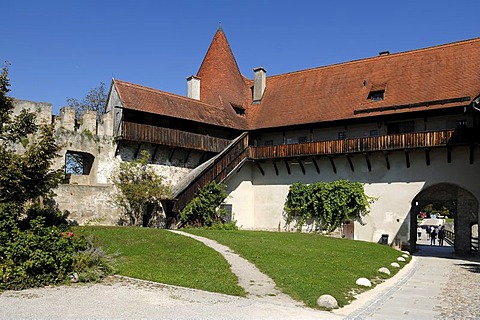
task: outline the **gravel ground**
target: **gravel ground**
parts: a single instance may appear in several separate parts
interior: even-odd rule
[[[478,259],[472,261],[460,261],[452,265],[449,270],[449,277],[446,286],[444,286],[439,297],[437,297],[440,302],[441,306],[436,306],[434,310],[439,312],[439,319],[480,319],[480,263]]]

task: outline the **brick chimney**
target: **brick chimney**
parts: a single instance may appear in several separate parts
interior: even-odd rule
[[[266,86],[266,70],[261,67],[257,68],[254,68],[254,79],[253,98],[253,102],[260,102],[263,96]]]
[[[193,75],[187,78],[187,97],[193,99],[200,100],[200,78],[196,76]]]

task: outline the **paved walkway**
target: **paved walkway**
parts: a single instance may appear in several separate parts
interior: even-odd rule
[[[393,278],[362,294],[350,305],[331,313],[307,308],[277,290],[272,280],[260,272],[252,265],[227,248],[211,240],[197,239],[212,247],[224,255],[232,265],[232,269],[239,277],[240,283],[248,293],[248,298],[237,297],[166,285],[121,277],[112,277],[102,284],[66,286],[32,289],[20,291],[8,291],[0,294],[0,319],[187,319],[476,319],[480,318],[480,260],[476,258],[468,259],[455,257],[451,247],[430,246],[426,240],[419,241],[419,251],[413,257],[412,261]]]

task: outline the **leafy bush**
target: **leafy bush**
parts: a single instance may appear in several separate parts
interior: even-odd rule
[[[210,226],[205,227],[205,229],[210,230],[238,230],[238,226],[236,225],[236,221],[223,222],[219,221],[214,223]]]
[[[203,227],[205,226],[210,227],[215,224],[221,224],[225,222],[224,219],[226,212],[224,208],[219,208],[228,195],[225,190],[226,187],[213,181],[198,191],[196,197],[189,202],[185,208],[181,211],[180,220],[188,226],[195,227]]]
[[[338,180],[333,182],[320,182],[309,184],[295,183],[291,185],[289,191],[285,205],[286,219],[287,225],[295,220],[297,229],[301,229],[306,223],[315,223],[317,228],[330,232],[336,229],[341,223],[347,219],[354,219],[360,217],[369,213],[370,203],[375,199],[364,194],[363,184],[356,182],[351,182],[347,180]]]

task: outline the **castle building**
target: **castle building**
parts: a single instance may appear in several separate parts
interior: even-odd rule
[[[152,156],[151,161],[175,188],[175,200],[164,205],[168,215],[174,216],[191,200],[198,189],[213,180],[225,183],[229,194],[225,206],[242,229],[289,230],[282,213],[289,187],[294,182],[308,183],[344,179],[363,183],[366,194],[377,199],[371,206],[371,213],[360,221],[351,221],[343,226],[343,237],[378,243],[387,234],[389,244],[415,247],[417,215],[426,204],[441,204],[455,215],[455,251],[469,253],[472,249],[472,231],[479,221],[479,152],[480,38],[399,53],[382,52],[374,57],[271,76],[261,67],[254,68],[251,79],[241,74],[223,30],[218,29],[197,73],[187,78],[187,96],[181,96],[116,79],[112,81],[101,133],[114,139],[105,161],[98,159],[98,152],[90,151],[91,174],[85,185],[107,187],[108,177],[115,162],[133,159],[143,150],[148,150]],[[86,152],[79,148],[70,152]]]

